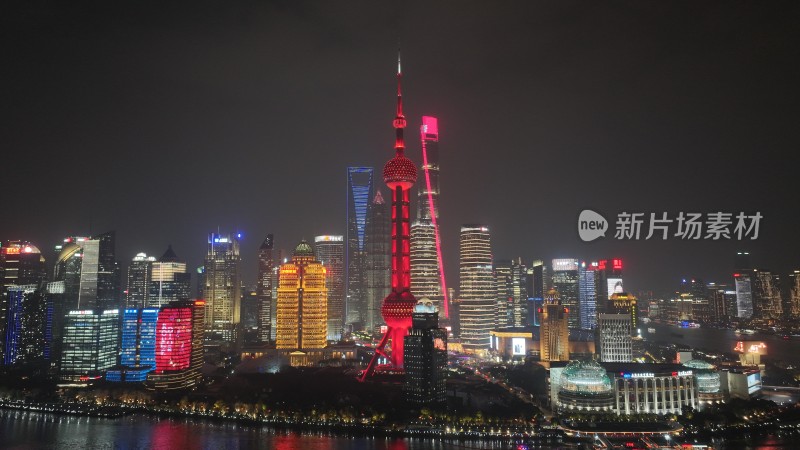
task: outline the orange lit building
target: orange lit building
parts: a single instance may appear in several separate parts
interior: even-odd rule
[[[321,349],[327,345],[327,307],[326,268],[316,258],[312,247],[305,241],[301,241],[294,251],[291,261],[281,265],[277,295],[276,340],[276,348],[302,351],[306,349]],[[301,358],[291,358],[299,363],[291,365],[304,365]]]
[[[541,309],[540,354],[541,361],[547,362],[552,361],[569,361],[569,338],[568,321],[569,309],[561,304],[558,293],[555,289],[551,289],[545,296],[544,303]]]

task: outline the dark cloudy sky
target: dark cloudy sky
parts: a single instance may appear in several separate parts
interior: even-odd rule
[[[0,141],[2,156],[0,239],[28,239],[48,250],[66,235],[117,230],[119,260],[126,261],[139,251],[160,255],[169,243],[194,266],[201,263],[208,231],[240,229],[245,235],[244,268],[247,280],[255,280],[255,251],[266,233],[274,233],[278,247],[292,248],[300,238],[345,231],[345,173],[347,165],[382,165],[392,154],[395,50],[402,43],[411,159],[421,160],[416,135],[423,113],[441,118],[441,221],[450,285],[457,284],[458,228],[461,223],[486,223],[491,229],[496,258],[623,257],[628,289],[671,289],[683,274],[730,282],[734,252],[749,249],[760,266],[783,272],[800,266],[800,210],[797,174],[800,168],[799,7],[798,2],[396,2],[281,2],[96,2],[15,2],[0,7]],[[754,242],[604,241],[586,244],[577,239],[576,214],[587,206],[613,217],[618,211],[762,212],[761,237]]]

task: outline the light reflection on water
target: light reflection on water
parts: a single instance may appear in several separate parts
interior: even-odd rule
[[[136,415],[113,419],[61,415],[0,409],[0,447],[7,449],[147,449],[167,450],[259,448],[281,450],[451,450],[475,449],[489,450],[510,448],[499,443],[472,442],[457,444],[424,439],[404,439],[337,436],[322,432],[297,433],[266,427],[245,425],[229,422],[220,422],[186,419],[159,419]]]

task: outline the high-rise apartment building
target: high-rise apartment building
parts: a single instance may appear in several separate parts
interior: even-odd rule
[[[260,246],[258,254],[258,272],[257,279],[256,294],[258,305],[258,321],[257,325],[258,329],[257,336],[260,343],[268,343],[271,339],[271,330],[273,278],[273,274],[275,263],[273,258],[274,240],[273,234],[268,234]]]
[[[373,196],[373,175],[374,169],[370,167],[347,167],[347,225],[345,263],[346,323],[353,324],[358,328],[363,324],[366,299],[366,234],[368,205]]]
[[[280,270],[277,305],[277,326],[276,349],[315,349],[324,348],[327,343],[327,314],[328,292],[326,286],[326,267],[316,259],[313,249],[306,241],[301,241],[294,251],[291,261],[281,265]]]
[[[340,235],[324,235],[315,237],[316,259],[325,267],[326,275],[327,303],[327,340],[337,341],[342,338],[346,318],[345,313],[345,269],[344,258],[345,254],[344,237]]]
[[[496,290],[492,268],[492,257],[489,227],[481,225],[462,225],[460,235],[460,248],[459,287],[460,309],[459,313],[460,327],[460,336],[464,349],[471,352],[488,349],[489,345],[490,332],[494,325],[496,306]]]
[[[572,313],[568,316],[570,328],[579,328],[581,315],[579,301],[579,272],[578,274],[579,264],[578,260],[562,258],[563,259],[553,259],[552,263],[553,277],[552,275],[553,287],[559,293],[562,305],[566,306]]]
[[[569,340],[568,317],[570,313],[569,308],[561,304],[559,294],[555,289],[551,289],[546,295],[540,312],[541,316],[540,337],[540,355],[541,361],[569,361]]]
[[[375,195],[369,206],[366,237],[366,277],[367,281],[366,302],[364,324],[367,331],[374,333],[377,327],[384,322],[380,314],[380,305],[382,300],[391,290],[391,217],[389,209],[380,190],[376,189]],[[329,299],[331,294],[331,288],[329,284]],[[412,274],[414,269],[412,261]]]
[[[215,344],[227,343],[239,347],[239,341],[242,337],[240,332],[241,308],[240,249],[241,234],[232,235],[228,234],[210,233],[208,240],[208,250],[204,265],[205,278],[204,293],[206,302],[205,319],[205,338],[207,342]]]

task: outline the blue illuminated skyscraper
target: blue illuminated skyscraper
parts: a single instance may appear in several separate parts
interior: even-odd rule
[[[582,261],[578,269],[579,276],[578,282],[579,288],[579,294],[580,328],[587,329],[594,329],[596,326],[597,300],[596,277],[598,266],[597,262],[588,262]]]
[[[366,251],[365,242],[368,204],[373,197],[373,175],[374,169],[370,167],[348,167],[347,188],[347,240],[345,260],[346,273],[346,323],[356,323],[364,321],[362,316],[366,305]]]
[[[143,366],[155,367],[155,352],[156,326],[159,308],[146,308],[144,309],[126,309],[123,315],[120,360],[121,365],[132,367]]]
[[[5,366],[28,364],[42,361],[44,357],[45,346],[46,304],[43,292],[34,285],[7,286],[5,294],[7,309],[4,323],[0,324],[2,349],[0,347],[0,364]]]

